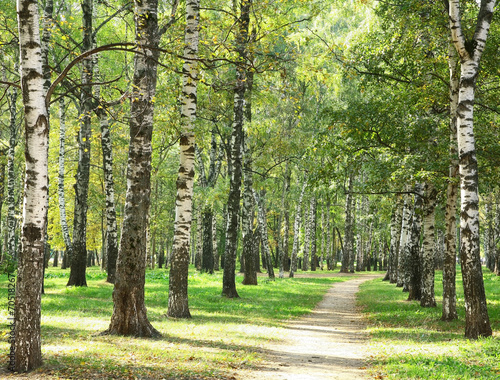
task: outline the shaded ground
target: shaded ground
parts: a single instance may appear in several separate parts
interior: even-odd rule
[[[247,380],[255,379],[292,380],[302,380],[341,379],[348,380],[368,378],[365,369],[367,356],[365,327],[361,315],[356,311],[355,296],[361,283],[382,276],[378,274],[357,274],[355,278],[346,282],[336,283],[327,293],[311,314],[290,323],[280,343],[264,347],[264,352],[268,357],[267,362],[261,367],[256,370],[241,372],[239,378]],[[344,275],[336,273],[337,277]]]

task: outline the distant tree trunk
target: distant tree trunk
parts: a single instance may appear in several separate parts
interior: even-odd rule
[[[449,174],[445,212],[445,244],[446,246],[443,269],[443,292],[442,315],[441,320],[446,321],[451,321],[457,319],[458,315],[456,307],[456,244],[457,236],[456,225],[458,186],[457,181],[459,177],[457,142],[457,113],[459,84],[457,68],[458,66],[458,57],[455,49],[450,41],[449,48],[449,57],[448,61],[450,80],[450,88],[449,92],[450,96],[450,142],[449,153],[450,157]]]
[[[168,316],[176,318],[191,318],[188,303],[188,280],[189,260],[192,214],[192,203],[195,153],[195,141],[194,130],[197,106],[197,86],[198,74],[197,61],[189,58],[198,58],[199,28],[199,0],[187,0],[186,5],[186,22],[184,55],[187,59],[183,63],[183,81],[181,114],[182,130],[180,141],[180,163],[177,180],[177,193],[175,213],[175,228],[169,279]]]
[[[88,199],[88,193],[90,173],[91,133],[91,114],[93,106],[92,94],[93,60],[91,59],[83,60],[81,76],[82,89],[80,95],[80,129],[78,134],[79,152],[78,166],[76,175],[75,192],[74,220],[73,225],[73,256],[71,259],[71,266],[70,275],[67,286],[87,286],[86,279],[86,261],[87,255],[86,238]],[[93,28],[92,24],[93,16],[93,0],[82,0],[82,19],[83,41],[81,47],[82,52],[90,50],[93,45],[92,36]]]
[[[116,214],[114,195],[113,159],[112,152],[112,144],[109,123],[106,112],[103,107],[98,107],[96,112],[99,118],[101,129],[101,142],[103,157],[103,167],[105,195],[106,232],[105,247],[107,267],[107,282],[114,283],[116,270],[116,262],[118,254],[118,244],[117,242],[118,236]],[[98,87],[96,91],[97,97],[100,97],[100,88]]]
[[[327,199],[326,208],[326,252],[327,270],[333,270],[333,266],[335,251],[335,246],[336,241],[334,233],[330,225],[330,199]]]
[[[315,196],[313,195],[310,202],[310,216],[309,220],[310,224],[310,228],[311,250],[311,270],[316,272],[317,264],[317,250],[316,229],[317,223],[316,219],[317,209],[317,201]]]
[[[215,214],[212,219],[212,227],[213,249],[214,259],[213,257],[214,263],[214,271],[218,271],[220,270],[219,261],[218,244],[217,227],[217,218]]]
[[[478,178],[476,152],[473,125],[473,108],[476,82],[479,70],[479,64],[486,42],[495,6],[496,0],[483,0],[480,4],[480,9],[477,16],[476,30],[472,41],[466,41],[461,22],[461,11],[459,1],[449,2],[448,8],[451,34],[453,43],[461,60],[461,70],[457,118],[458,137],[459,166],[461,189],[460,234],[461,242],[460,251],[466,315],[465,337],[476,340],[479,336],[492,336],[492,331],[489,319],[480,258],[479,225],[479,213]]]
[[[295,212],[294,231],[294,237],[292,251],[290,272],[288,277],[293,278],[294,274],[297,270],[297,257],[299,246],[299,235],[300,231],[301,215],[302,203],[305,190],[307,184],[307,180],[305,177],[303,183],[301,192],[297,203]]]
[[[59,118],[60,131],[59,136],[59,156],[58,187],[59,209],[61,229],[63,238],[65,245],[65,250],[62,262],[61,269],[66,269],[69,264],[68,262],[72,256],[72,244],[67,221],[65,195],[65,189],[64,185],[65,173],[65,152],[66,130],[66,110],[64,97],[60,97],[59,104],[60,109]]]
[[[399,248],[401,231],[402,223],[403,199],[399,194],[397,197],[395,206],[394,206],[391,218],[390,233],[390,245],[389,249],[388,270],[388,275],[390,283],[397,284],[397,268]]]
[[[281,206],[281,215],[279,228],[283,230],[283,236],[281,242],[281,246],[279,262],[279,278],[284,278],[284,272],[289,269],[288,261],[289,259],[289,233],[290,221],[288,193],[289,193],[290,187],[291,174],[289,162],[287,161],[285,170]]]
[[[258,218],[259,226],[261,237],[261,241],[264,255],[269,279],[271,280],[275,280],[274,270],[272,261],[271,256],[268,237],[266,209],[265,202],[266,191],[264,189],[260,191],[260,194],[254,191],[253,193],[258,209]]]
[[[435,211],[437,192],[433,185],[427,182],[424,186],[423,228],[422,257],[422,292],[420,302],[421,307],[435,307],[436,305],[434,290],[435,268],[434,269],[435,237],[434,231],[435,227]]]
[[[57,251],[56,249],[54,252],[53,265],[53,267],[58,267],[59,253],[58,249]]]
[[[213,274],[214,268],[213,240],[212,233],[212,225],[213,213],[211,208],[207,207],[202,213],[203,233],[203,241],[202,262],[201,271],[205,273]]]
[[[404,203],[402,217],[402,223],[400,240],[398,257],[397,268],[397,287],[403,287],[403,291],[407,290],[405,282],[405,266],[407,261],[409,250],[408,242],[410,237],[411,229],[410,223],[412,215],[411,198],[407,193],[404,197]]]
[[[224,255],[223,287],[222,295],[228,298],[234,298],[239,297],[236,289],[235,280],[235,270],[238,230],[238,221],[240,201],[240,193],[242,173],[241,166],[241,153],[243,134],[245,95],[247,84],[247,76],[246,69],[241,65],[237,65],[236,70],[236,83],[234,91],[234,119],[232,127],[230,165],[231,165],[230,182],[230,186],[227,204],[228,206],[228,222],[226,232],[226,247]],[[238,32],[236,44],[236,50],[241,64],[246,64],[247,58],[247,50],[248,34],[250,19],[250,11],[252,4],[252,0],[248,0],[240,3],[240,17],[236,20],[238,27]]]
[[[422,277],[422,262],[420,241],[423,207],[423,189],[421,184],[415,184],[415,196],[414,211],[412,221],[410,240],[409,264],[408,266],[410,270],[408,285],[408,292],[409,290],[408,300],[420,300],[422,295],[421,291]]]
[[[203,228],[202,211],[202,207],[201,203],[196,206],[196,231],[195,238],[196,242],[195,259],[195,264],[196,270],[201,271],[202,266],[203,246]]]
[[[345,223],[345,241],[343,253],[342,258],[341,273],[348,273],[351,265],[350,260],[351,260],[354,247],[353,216],[353,185],[354,175],[350,173],[348,183],[348,190],[346,196],[346,201],[345,212],[346,216]]]
[[[306,206],[305,205],[304,210],[304,215],[303,219],[304,223],[304,238],[303,251],[302,270],[304,271],[308,271],[309,269],[309,253],[311,237],[309,214]]]
[[[154,104],[156,88],[159,35],[158,31],[157,6],[156,0],[145,0],[135,2],[135,11],[136,43],[143,52],[135,54],[129,125],[130,137],[127,167],[127,185],[123,224],[117,261],[113,298],[114,307],[110,325],[104,334],[144,337],[153,337],[161,335],[149,322],[144,301],[148,218],[150,206],[152,141]]]
[[[245,264],[244,267],[244,278],[242,284],[247,285],[258,285],[257,274],[255,267],[253,232],[254,206],[252,168],[251,164],[252,160],[248,145],[247,137],[245,137],[244,146],[244,164],[243,168],[244,178],[244,185],[242,219],[242,233],[243,247],[242,256]]]
[[[11,348],[14,353],[14,363],[9,369],[16,372],[28,372],[42,365],[40,329],[41,307],[41,295],[43,280],[44,245],[48,191],[48,141],[49,125],[43,80],[40,33],[37,2],[30,0],[18,0],[17,9],[20,53],[21,82],[25,119],[25,152],[26,160],[23,223],[21,231],[21,250],[19,255],[16,288],[15,311],[15,336]]]

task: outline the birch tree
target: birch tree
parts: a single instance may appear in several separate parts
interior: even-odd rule
[[[20,52],[21,85],[25,116],[25,147],[26,169],[23,211],[23,223],[21,233],[21,250],[19,255],[15,307],[15,338],[13,342],[14,360],[10,369],[16,372],[26,372],[39,367],[42,363],[40,330],[41,308],[41,295],[43,279],[45,233],[48,189],[48,142],[49,122],[45,98],[38,10],[37,0],[19,0],[17,4],[17,12]]]
[[[191,318],[188,302],[188,277],[190,242],[192,215],[192,203],[194,172],[195,148],[194,130],[196,117],[197,103],[197,88],[198,72],[196,59],[198,55],[199,31],[199,0],[188,0],[186,4],[186,18],[184,55],[186,59],[183,64],[181,110],[182,131],[180,141],[180,162],[177,180],[177,194],[175,210],[175,228],[170,270],[168,305],[167,316],[181,318]]]
[[[238,61],[236,69],[236,80],[234,92],[233,125],[232,123],[230,165],[231,169],[230,176],[230,186],[228,198],[228,221],[226,231],[226,244],[224,256],[223,285],[222,295],[229,298],[234,298],[239,297],[235,284],[235,272],[238,220],[240,204],[242,171],[241,155],[243,134],[244,115],[245,107],[245,94],[247,87],[247,71],[245,66],[247,63],[247,48],[252,0],[241,0],[240,5],[240,15],[236,22],[237,31],[236,44],[236,49],[238,56]]]
[[[461,238],[460,247],[466,318],[465,336],[472,339],[476,339],[480,336],[491,336],[492,332],[488,314],[480,257],[479,232],[479,214],[478,177],[476,151],[473,123],[473,109],[476,83],[479,71],[480,60],[485,47],[496,2],[495,0],[482,0],[477,17],[474,35],[470,38],[466,36],[462,27],[462,11],[459,0],[448,1],[449,21],[452,39],[460,59],[460,75],[457,118],[457,133],[461,197],[460,224],[460,234]]]
[[[142,337],[153,337],[161,335],[148,321],[144,298],[147,235],[147,225],[150,205],[152,140],[154,108],[154,99],[156,91],[157,67],[159,53],[157,49],[160,35],[158,25],[157,0],[135,1],[135,15],[136,41],[139,51],[135,54],[134,63],[133,88],[131,96],[129,128],[130,136],[127,169],[127,185],[123,223],[117,262],[113,296],[114,306],[110,326],[103,334],[109,334]]]
[[[291,259],[291,263],[289,275],[290,279],[294,277],[294,274],[297,270],[297,258],[299,246],[299,238],[301,217],[302,211],[301,213],[303,199],[306,186],[307,186],[307,180],[305,177],[304,180],[295,211],[294,228],[294,236],[292,250]]]

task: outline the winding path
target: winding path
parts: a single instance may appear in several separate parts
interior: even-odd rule
[[[382,276],[378,274],[362,274],[354,279],[338,283],[331,287],[312,313],[296,321],[291,322],[285,330],[285,335],[280,343],[267,346],[264,351],[268,359],[264,365],[257,369],[243,374],[239,379],[280,380],[305,380],[340,379],[345,380],[368,379],[365,368],[367,338],[362,317],[356,310],[355,296],[362,282]]]

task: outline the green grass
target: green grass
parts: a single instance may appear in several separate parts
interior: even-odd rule
[[[369,331],[371,336],[372,370],[373,377],[392,379],[447,379],[451,380],[482,379],[500,379],[500,338],[498,333],[500,326],[500,278],[488,271],[484,274],[490,321],[494,333],[493,337],[471,341],[464,338],[465,324],[465,315],[461,274],[457,273],[457,307],[460,319],[452,322],[441,322],[442,292],[442,272],[436,272],[435,294],[438,305],[436,308],[421,308],[416,301],[406,302],[407,294],[393,284],[376,280],[363,284],[357,298],[369,321]]]
[[[241,276],[236,279],[240,299],[227,299],[220,296],[222,288],[222,273],[207,275],[191,270],[189,277],[190,310],[193,318],[189,320],[166,319],[168,292],[168,271],[160,270],[148,271],[146,275],[146,304],[150,321],[164,336],[160,339],[139,339],[111,336],[99,336],[109,325],[112,309],[112,285],[105,282],[105,275],[95,268],[88,269],[88,288],[65,287],[70,272],[56,268],[48,268],[45,278],[45,294],[42,298],[42,349],[44,365],[29,376],[57,379],[233,379],[237,369],[257,366],[263,359],[262,346],[271,341],[280,339],[286,321],[310,312],[334,282],[345,281],[349,277],[276,279],[275,283],[259,277],[259,286],[243,286]],[[3,274],[0,278],[0,320],[2,324],[2,338],[0,344],[0,367],[7,368],[9,347],[7,340],[7,278]],[[4,372],[0,372],[0,378],[10,376]]]

